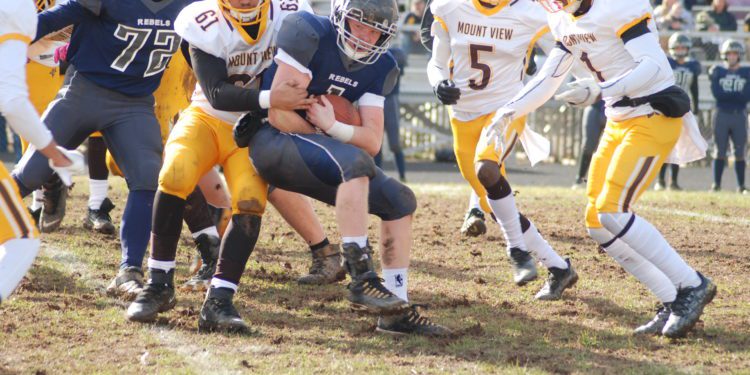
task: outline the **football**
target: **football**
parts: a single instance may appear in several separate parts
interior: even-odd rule
[[[354,126],[361,126],[362,124],[360,115],[357,107],[356,107],[346,98],[336,95],[329,94],[323,96],[333,105],[335,116],[337,121]]]

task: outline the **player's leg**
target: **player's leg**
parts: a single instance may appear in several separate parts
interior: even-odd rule
[[[658,179],[654,187],[654,190],[659,191],[664,190],[667,188],[666,181],[666,174],[668,166],[669,165],[665,163],[660,167],[658,175]]]
[[[153,218],[149,218],[153,224],[151,231],[151,252],[148,261],[150,280],[128,309],[127,318],[134,321],[153,321],[159,312],[170,310],[175,305],[174,290],[174,273],[177,248],[182,228],[186,199],[192,192],[202,174],[214,166],[219,159],[219,151],[217,145],[211,142],[215,137],[212,124],[219,121],[190,106],[183,114],[170,135],[165,146],[164,159],[158,178],[158,190],[153,201]]]
[[[714,180],[710,191],[721,191],[721,185],[723,172],[726,165],[726,161],[729,143],[731,114],[718,108],[713,115],[715,149],[714,158],[712,165]]]
[[[89,137],[88,144],[88,151],[87,155],[89,168],[89,189],[88,212],[83,225],[86,228],[100,233],[109,234],[114,234],[115,228],[110,216],[110,212],[115,206],[108,197],[108,182],[109,172],[106,161],[107,149],[106,144],[100,132]]]
[[[742,110],[731,125],[731,130],[730,134],[734,151],[734,165],[738,190],[741,194],[746,192],[745,177],[746,164],[745,157],[748,139],[747,125],[747,113]]]
[[[477,142],[479,141],[482,129],[487,120],[488,116],[483,116],[471,121],[460,121],[454,118],[450,119],[454,143],[453,146],[455,156],[461,174],[470,185],[472,190],[470,197],[469,209],[465,215],[463,223],[460,231],[464,235],[474,237],[482,235],[486,233],[485,212],[492,213],[486,201],[486,193],[476,174],[474,166],[474,159]]]
[[[606,122],[603,105],[601,101],[585,108],[583,113],[582,146],[579,162],[579,169],[573,189],[585,188],[585,181],[593,155],[596,150],[600,138]]]
[[[711,301],[716,292],[715,285],[688,265],[671,246],[657,229],[646,220],[631,212],[630,208],[655,177],[658,169],[671,151],[679,137],[682,127],[682,120],[653,115],[635,118],[619,123],[616,127],[624,133],[621,142],[614,151],[603,188],[596,202],[599,221],[610,233],[614,234],[665,274],[677,289],[677,296],[671,306],[672,313],[662,332],[666,336],[672,337],[684,335],[695,323],[703,311],[703,307]]]
[[[8,298],[31,266],[38,252],[40,244],[37,231],[29,214],[25,208],[16,187],[4,166],[0,164],[0,210],[4,213],[0,217],[0,302]]]
[[[223,234],[231,219],[231,198],[222,178],[217,168],[212,168],[201,178],[198,184],[209,205],[209,209],[220,236],[223,237]]]
[[[388,138],[389,148],[393,154],[400,181],[404,182],[406,181],[405,172],[405,157],[401,146],[400,131],[400,111],[399,94],[394,94],[386,97],[384,105],[384,129]]]
[[[680,165],[678,164],[670,164],[670,174],[671,172],[670,180],[669,189],[678,191],[683,189],[679,186],[678,180]]]
[[[304,239],[311,251],[312,263],[308,273],[297,280],[301,284],[321,285],[333,283],[343,280],[346,274],[341,263],[340,245],[330,243],[309,199],[299,194],[270,186],[268,200],[276,209],[290,226]]]
[[[183,285],[183,289],[190,290],[197,290],[202,291],[207,289],[215,270],[218,259],[221,238],[214,222],[207,202],[200,188],[196,186],[192,193],[186,199],[186,203],[183,214],[183,218],[189,229],[197,250],[197,254],[192,262],[190,272],[195,274]]]

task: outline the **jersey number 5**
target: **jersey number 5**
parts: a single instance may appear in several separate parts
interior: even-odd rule
[[[482,72],[481,81],[478,82],[474,79],[470,79],[469,84],[470,89],[481,90],[487,87],[491,77],[492,71],[489,65],[479,62],[479,52],[494,52],[494,46],[490,45],[483,45],[471,44],[469,45],[471,61],[471,67]]]
[[[136,28],[119,24],[114,34],[118,39],[129,42],[128,44],[110,66],[114,69],[124,73],[135,58],[136,54],[145,46],[153,29],[144,29]],[[181,39],[174,31],[162,29],[157,30],[153,44],[159,47],[167,47],[165,48],[156,48],[151,51],[147,67],[142,76],[146,77],[152,76],[165,70],[171,57],[179,48]]]

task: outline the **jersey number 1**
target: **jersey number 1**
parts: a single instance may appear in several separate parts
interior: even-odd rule
[[[113,62],[111,65],[112,68],[121,72],[125,71],[135,58],[136,54],[144,47],[150,36],[152,29],[144,29],[136,28],[119,24],[114,34],[116,38],[128,42],[127,46]],[[156,48],[150,52],[148,65],[143,76],[148,77],[160,73],[165,70],[171,57],[179,48],[181,39],[174,31],[170,30],[161,29],[156,32],[154,43],[155,46],[167,48]]]

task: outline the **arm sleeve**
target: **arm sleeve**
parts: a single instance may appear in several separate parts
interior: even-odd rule
[[[287,55],[303,66],[308,66],[317,51],[320,40],[320,36],[308,19],[309,15],[303,12],[299,12],[290,15],[285,18],[281,26],[278,36],[277,46],[279,50],[283,50]]]
[[[100,0],[73,0],[60,4],[39,14],[38,19],[36,38],[35,41],[60,30],[68,26],[81,22],[91,16],[97,16],[100,14],[102,5]]]
[[[693,108],[692,106],[693,113],[699,109],[699,88],[698,84],[699,76],[701,70],[699,65],[697,65],[697,68],[693,77],[690,87],[691,96],[693,100]]]
[[[0,112],[6,119],[10,127],[20,136],[38,149],[48,146],[52,140],[52,136],[49,130],[44,126],[34,108],[29,100],[25,74],[27,47],[23,41],[9,40],[0,44],[0,56],[4,56],[0,61]]]
[[[552,97],[564,80],[570,70],[574,60],[571,54],[559,48],[555,48],[550,52],[549,56],[540,70],[524,87],[505,107],[515,110],[514,118],[518,118],[526,115],[542,105]]]
[[[437,21],[433,23],[433,44],[432,55],[427,67],[427,74],[430,85],[434,87],[440,82],[444,80],[449,79],[450,75],[448,64],[451,57],[451,52],[449,36],[447,32],[442,26],[442,24]]]
[[[654,34],[646,27],[644,32],[643,28],[637,33],[629,34],[631,31],[626,31],[622,36],[627,51],[633,57],[637,64],[636,67],[622,75],[601,83],[603,97],[615,97],[626,96],[641,89],[649,84],[660,73],[662,66],[669,65],[664,54],[659,45],[658,40]]]
[[[189,49],[193,70],[202,89],[212,107],[218,110],[235,112],[246,111],[257,111],[261,109],[259,101],[259,91],[255,89],[241,88],[229,82],[227,69],[225,60],[216,57],[191,46]]]

